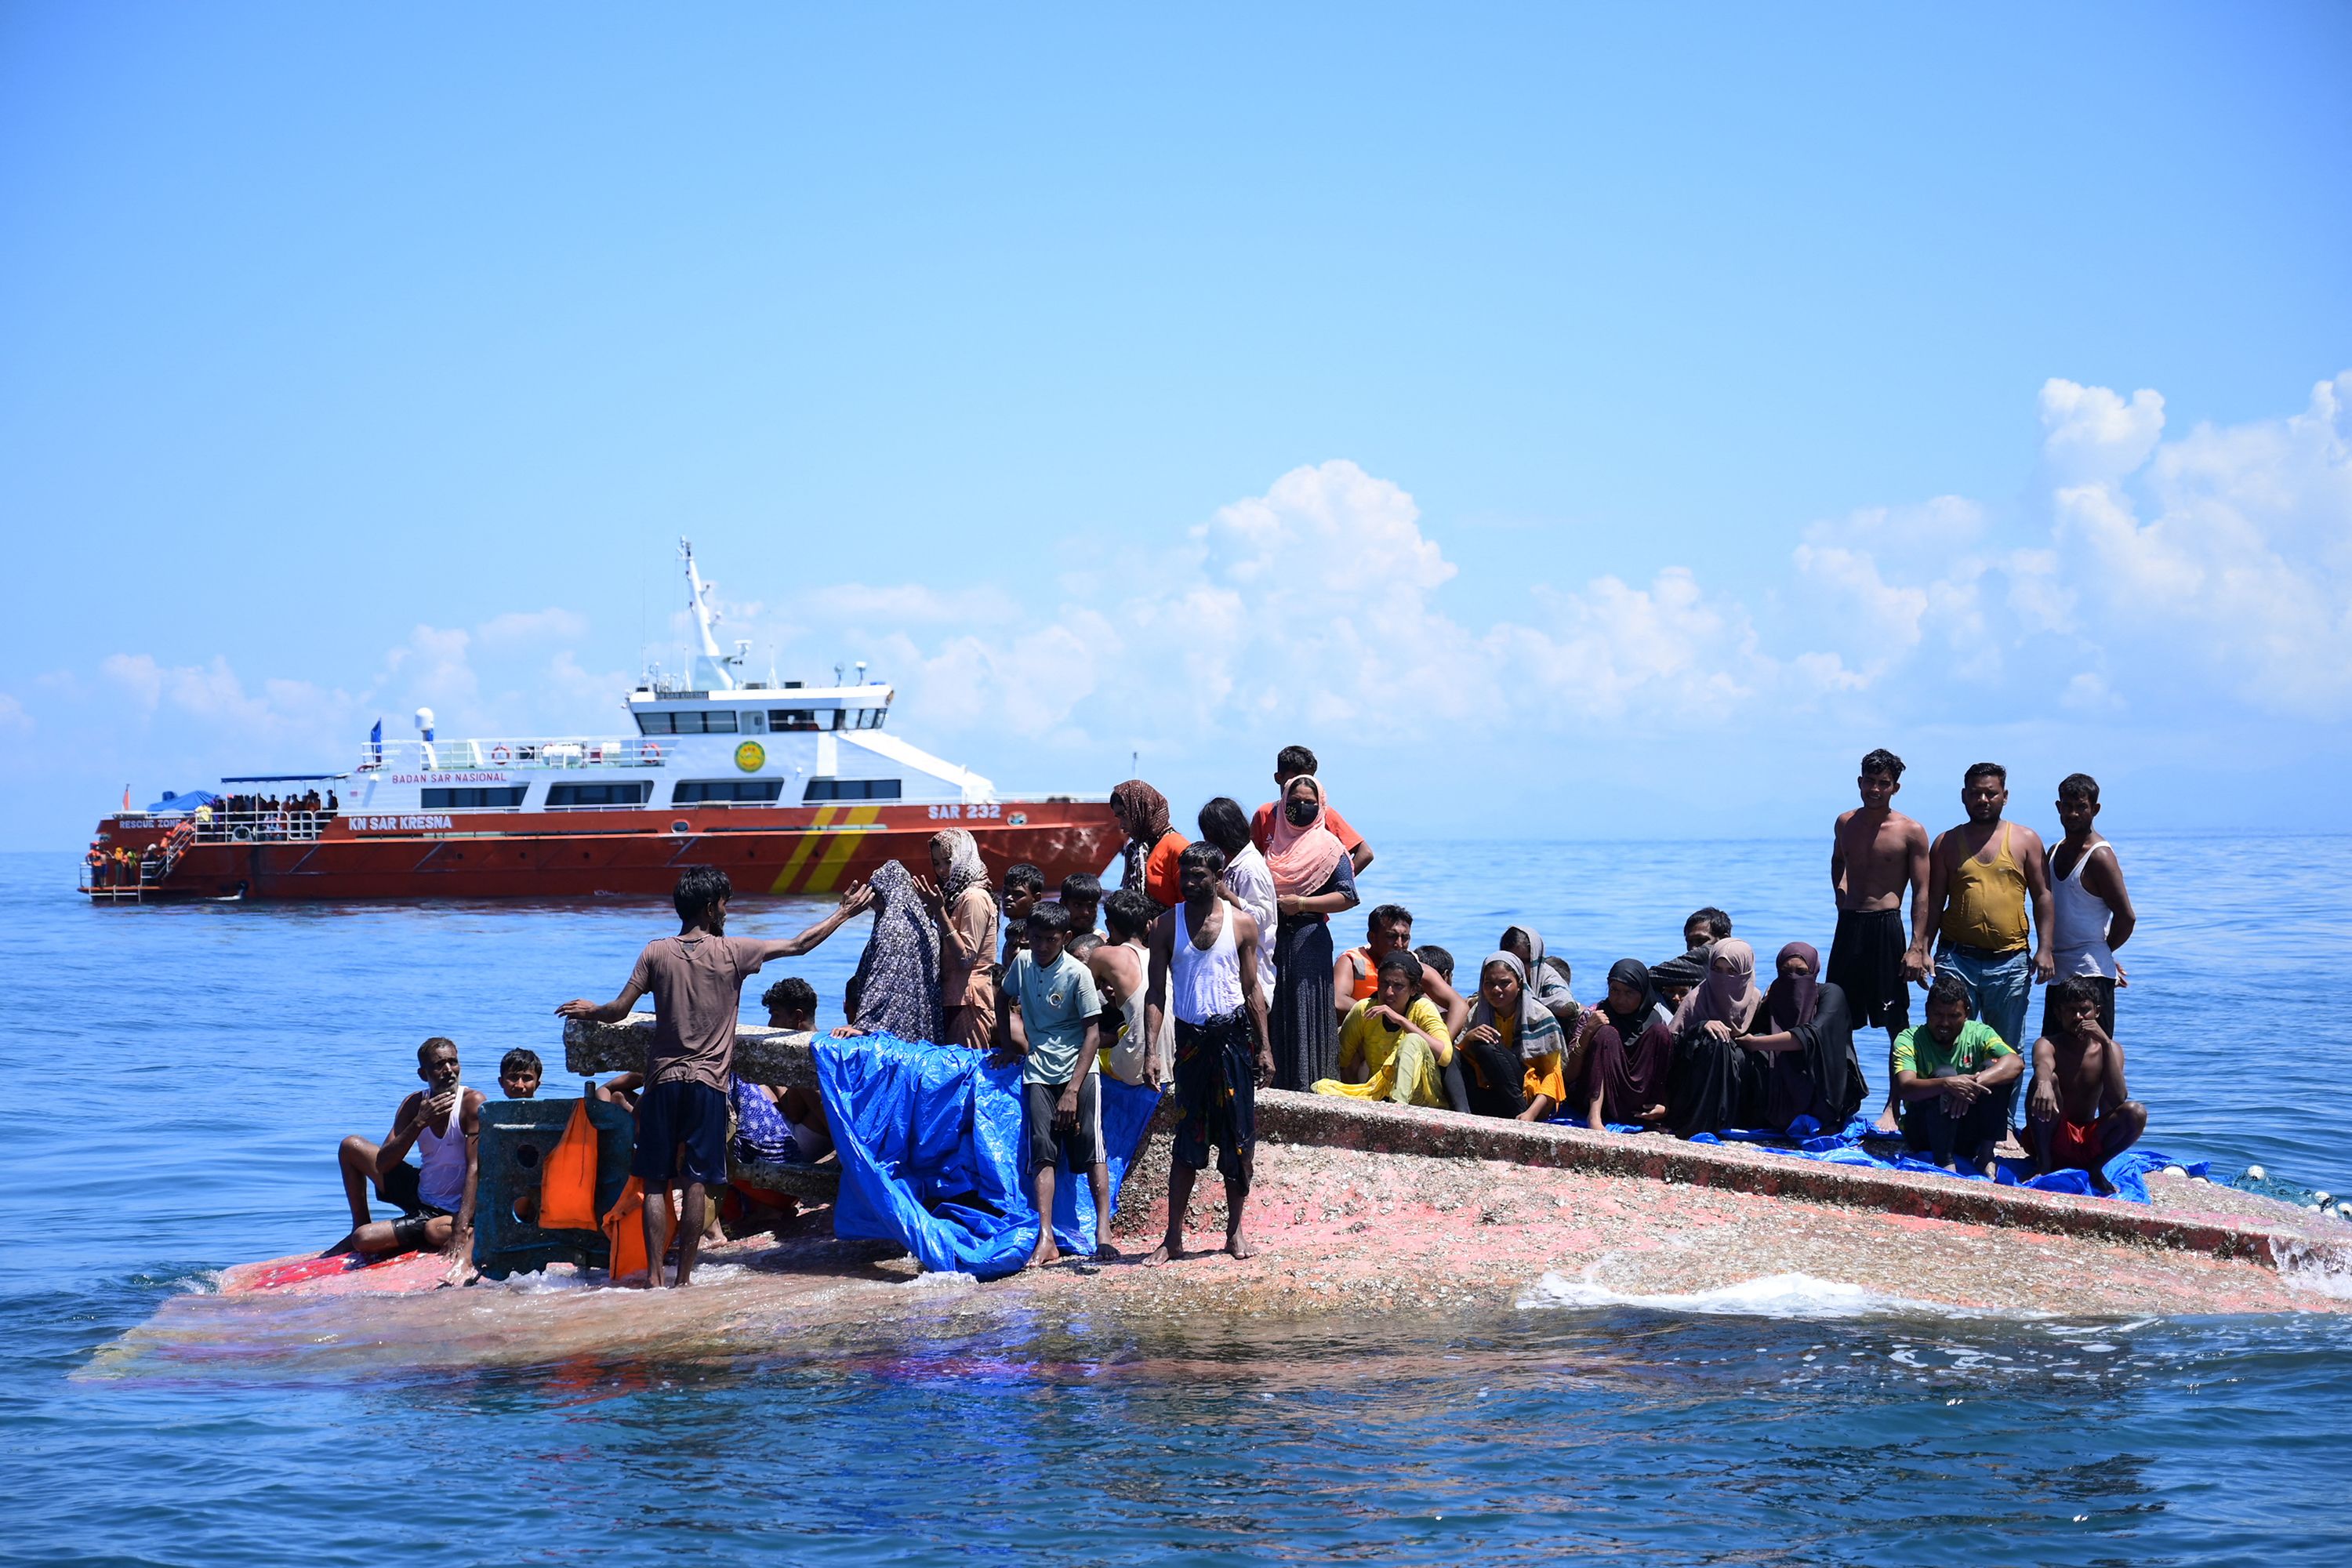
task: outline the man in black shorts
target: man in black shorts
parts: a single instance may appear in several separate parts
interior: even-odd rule
[[[731,1060],[743,981],[768,961],[810,952],[873,900],[865,884],[853,884],[831,915],[794,938],[773,941],[724,935],[731,883],[722,869],[698,865],[685,868],[673,892],[680,931],[645,947],[618,998],[601,1006],[583,998],[564,1003],[555,1011],[563,1017],[614,1023],[627,1016],[636,998],[650,993],[656,1002],[654,1037],[646,1051],[631,1167],[649,1194],[643,1215],[650,1286],[660,1287],[668,1240],[668,1205],[656,1197],[679,1180],[685,1188],[677,1286],[688,1284],[707,1217],[707,1190],[726,1184]]]
[[[413,1250],[439,1250],[451,1258],[450,1282],[463,1284],[472,1279],[472,1223],[478,1168],[479,1111],[487,1097],[461,1084],[457,1047],[445,1037],[425,1040],[417,1050],[417,1075],[427,1087],[406,1096],[396,1110],[393,1127],[381,1145],[354,1134],[342,1140],[338,1155],[353,1228],[324,1256],[355,1252],[373,1256]],[[367,1203],[371,1185],[378,1198],[402,1210],[403,1218],[391,1222],[373,1221]],[[419,1153],[420,1165],[405,1163],[412,1148]]]
[[[1840,816],[1834,824],[1832,876],[1839,914],[1824,978],[1845,992],[1857,1026],[1884,1027],[1891,1044],[1908,1026],[1908,985],[1927,974],[1910,957],[1915,940],[1925,928],[1929,873],[1929,837],[1922,824],[1890,808],[1906,764],[1894,753],[1881,747],[1863,757],[1857,780],[1862,805]],[[1891,1067],[1889,1096],[1876,1124],[1885,1132],[1897,1130]],[[1906,886],[1911,895],[1907,930],[1903,907]]]
[[[1274,1076],[1265,997],[1258,969],[1258,928],[1241,906],[1218,896],[1225,856],[1216,845],[1202,840],[1184,848],[1178,865],[1183,902],[1152,921],[1146,1009],[1147,1028],[1155,1036],[1169,1007],[1175,1007],[1173,1079],[1181,1113],[1171,1150],[1167,1228],[1161,1245],[1144,1260],[1150,1265],[1183,1257],[1183,1220],[1198,1171],[1207,1168],[1213,1149],[1225,1187],[1228,1252],[1237,1259],[1255,1255],[1244,1231],[1244,1210],[1254,1174],[1255,1090]]]

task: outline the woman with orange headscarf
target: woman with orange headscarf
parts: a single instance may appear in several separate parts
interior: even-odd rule
[[[1328,829],[1325,794],[1317,777],[1304,773],[1291,779],[1286,786],[1265,853],[1276,893],[1276,983],[1269,1019],[1277,1089],[1306,1090],[1318,1080],[1338,1077],[1339,1031],[1332,983],[1334,960],[1328,919],[1359,903],[1349,856],[1339,839]]]

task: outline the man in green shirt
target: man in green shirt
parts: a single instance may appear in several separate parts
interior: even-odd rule
[[[1026,915],[1027,947],[1013,957],[1003,974],[1008,1054],[1024,1061],[1024,1119],[1032,1194],[1041,1218],[1041,1236],[1031,1260],[1033,1266],[1059,1260],[1053,1227],[1056,1163],[1066,1157],[1073,1175],[1084,1171],[1095,1202],[1097,1259],[1118,1256],[1111,1242],[1108,1169],[1100,1133],[1098,1056],[1100,998],[1090,968],[1066,951],[1072,921],[1061,904],[1037,903]]]
[[[1915,1151],[1927,1151],[1936,1164],[1950,1169],[1957,1151],[1964,1151],[1971,1166],[1989,1176],[1993,1175],[1993,1149],[2008,1122],[2009,1105],[2024,1064],[2014,1049],[1986,1024],[1969,1017],[1969,994],[1958,976],[1939,975],[1928,992],[1925,1024],[1906,1028],[1896,1038],[1892,1052],[1894,1095],[1901,1106],[1900,1120],[1906,1144]]]

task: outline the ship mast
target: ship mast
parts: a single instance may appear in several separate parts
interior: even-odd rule
[[[715,584],[708,584],[700,578],[689,541],[681,537],[680,551],[690,589],[689,602],[701,644],[695,663],[695,684],[698,689],[712,691],[733,690],[736,684],[729,667],[740,662],[741,656],[722,656],[712,631],[720,616],[707,599]]]

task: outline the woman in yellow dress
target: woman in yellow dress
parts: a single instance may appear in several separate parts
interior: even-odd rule
[[[1340,1028],[1339,1056],[1341,1079],[1318,1079],[1312,1086],[1313,1092],[1441,1109],[1448,1106],[1442,1074],[1454,1057],[1452,1039],[1438,1008],[1420,993],[1422,965],[1414,953],[1402,949],[1386,954],[1378,964],[1374,994],[1355,1003]],[[1360,1071],[1362,1079],[1346,1082]]]

